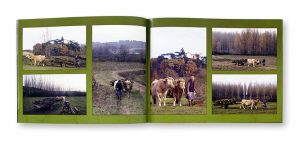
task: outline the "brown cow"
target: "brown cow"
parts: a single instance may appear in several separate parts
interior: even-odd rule
[[[152,100],[151,100],[153,104],[153,101],[156,97],[158,100],[158,102],[157,102],[159,106],[161,106],[161,102],[163,99],[164,105],[165,107],[166,103],[165,103],[168,90],[170,90],[174,89],[175,85],[174,87],[174,79],[172,77],[168,77],[166,78],[157,80],[156,78],[151,84],[151,94]]]
[[[131,80],[125,79],[124,82],[124,89],[127,94],[128,92],[128,95],[129,97],[132,90],[134,82]]]
[[[175,87],[173,91],[173,96],[174,100],[173,102],[173,106],[176,106],[176,104],[180,104],[178,105],[181,106],[181,98],[184,93],[185,95],[185,88],[186,90],[185,85],[185,80],[181,78],[177,79],[175,81]]]

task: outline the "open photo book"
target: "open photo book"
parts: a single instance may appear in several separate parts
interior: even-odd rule
[[[17,21],[17,36],[18,114],[18,123],[100,124],[105,123],[244,123],[281,123],[283,110],[283,40],[283,21],[279,19],[218,19],[184,18],[159,18],[149,19],[137,17],[107,16],[105,17],[85,17],[34,19],[23,19]]]

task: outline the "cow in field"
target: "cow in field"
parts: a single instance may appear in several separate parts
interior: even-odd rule
[[[28,54],[27,53],[26,58],[28,58],[31,62],[32,65],[33,63],[35,67],[37,64],[40,65],[40,63],[43,63],[43,67],[45,65],[44,62],[46,58],[46,56],[44,55],[36,55],[30,54],[32,55]]]
[[[66,97],[64,96],[57,96],[56,99],[57,100],[61,102],[62,105],[66,100]]]
[[[256,59],[247,59],[248,68],[251,64],[254,68],[256,64],[257,65],[260,64],[260,60]]]
[[[152,99],[151,100],[153,104],[153,101],[156,101],[156,97],[158,101],[157,102],[160,107],[161,105],[162,99],[163,101],[164,106],[166,105],[165,100],[166,102],[166,97],[169,90],[173,90],[175,87],[174,83],[174,79],[172,77],[168,77],[166,78],[157,80],[156,78],[151,84],[151,95]]]
[[[119,80],[114,80],[110,81],[110,85],[113,86],[115,91],[117,90],[117,84],[119,81],[122,86],[122,92],[127,93],[129,97],[132,90],[134,82],[131,80],[125,79],[121,79]]]
[[[134,82],[131,80],[125,79],[123,82],[124,88],[124,92],[128,94],[129,97],[132,90]]]
[[[176,106],[174,105],[179,104],[180,107],[181,105],[181,99],[182,95],[186,93],[185,90],[186,89],[185,86],[186,84],[184,83],[186,83],[184,79],[181,78],[177,79],[176,78],[174,85],[175,83],[175,87],[173,91],[173,95],[172,93],[174,101],[173,102],[173,106]]]
[[[251,110],[255,108],[257,111],[258,107],[257,106],[259,102],[259,99],[255,100],[251,99],[250,100],[244,99],[242,99],[240,107],[241,110],[242,108],[245,109],[248,107],[250,107]]]

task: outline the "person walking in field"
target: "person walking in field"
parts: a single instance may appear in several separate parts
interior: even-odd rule
[[[76,69],[78,67],[80,67],[80,60],[78,56],[76,54],[75,59],[75,65]]]
[[[115,87],[116,91],[116,93],[118,100],[121,100],[122,93],[123,89],[123,85],[121,81],[122,80],[118,80],[118,82],[117,82]]]
[[[195,89],[195,77],[193,76],[191,76],[187,83],[187,88],[186,86],[187,90],[186,93],[187,91],[187,95],[186,99],[187,98],[189,102],[189,106],[193,106],[193,101],[194,99],[196,94]]]

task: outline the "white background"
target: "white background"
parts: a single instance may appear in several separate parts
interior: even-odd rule
[[[51,0],[45,1],[24,0],[18,2],[14,0],[4,1],[0,1],[0,35],[1,51],[0,60],[1,64],[0,83],[1,88],[0,115],[0,140],[26,140],[35,141],[74,140],[78,141],[99,140],[146,140],[197,140],[240,140],[244,141],[251,140],[299,140],[300,134],[300,108],[299,75],[300,29],[300,5],[297,0],[285,1],[274,0],[270,1],[254,0],[208,0],[204,1],[196,0],[186,0],[182,1],[174,0],[162,0],[158,1],[150,0],[145,1],[139,0],[124,0],[88,1],[90,0],[74,1]],[[246,18],[275,18],[284,20],[284,110],[284,123],[280,124],[175,124],[148,124],[126,125],[58,125],[36,124],[16,124],[17,119],[16,58],[16,19],[85,16],[104,16],[102,15],[139,16],[150,18],[155,17],[184,17],[207,18],[235,18],[239,19]]]

